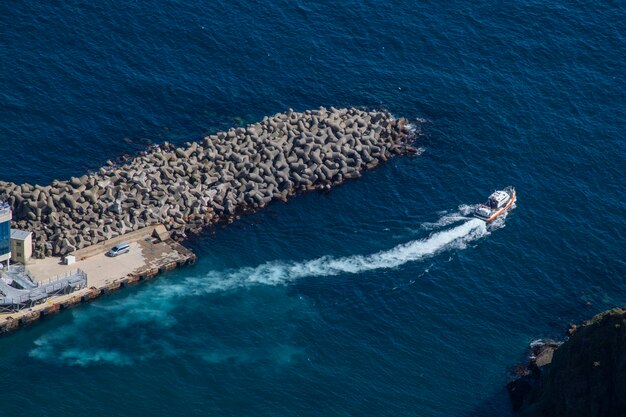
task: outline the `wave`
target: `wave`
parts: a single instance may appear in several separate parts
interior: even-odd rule
[[[420,225],[420,228],[424,230],[432,230],[441,228],[464,220],[468,220],[469,216],[473,211],[476,206],[474,205],[469,205],[463,204],[458,207],[457,211],[453,212],[449,212],[445,211],[438,213],[442,216],[435,222],[425,222]]]

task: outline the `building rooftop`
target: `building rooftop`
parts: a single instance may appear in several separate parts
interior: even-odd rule
[[[30,231],[14,229],[10,229],[11,239],[22,240],[26,240],[31,233]]]

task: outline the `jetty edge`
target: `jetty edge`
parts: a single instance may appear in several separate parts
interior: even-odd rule
[[[86,284],[73,288],[59,288],[58,292],[43,300],[9,311],[5,308],[0,311],[0,335],[15,331],[61,311],[93,300],[101,296],[109,294],[127,286],[149,280],[164,272],[195,263],[196,255],[190,250],[178,242],[172,240],[162,224],[137,230],[107,241],[72,252],[76,262],[70,265],[59,262],[59,257],[49,257],[42,259],[34,259],[26,265],[26,271],[32,282],[41,286],[54,285],[56,277],[74,275],[79,271],[86,279]],[[130,244],[130,252],[117,258],[107,257],[106,253],[111,246],[118,244],[123,241]]]
[[[151,278],[162,272],[194,263],[197,256],[180,244],[189,234],[218,223],[231,222],[242,214],[255,211],[276,200],[285,201],[298,193],[316,190],[326,190],[347,180],[360,177],[363,171],[374,168],[397,155],[420,153],[412,144],[419,133],[402,118],[396,118],[388,111],[368,111],[355,108],[322,108],[301,112],[289,111],[265,118],[260,122],[211,135],[198,142],[188,142],[180,148],[166,143],[153,147],[120,165],[110,161],[96,172],[65,181],[57,180],[45,186],[0,181],[0,201],[7,202],[13,212],[12,227],[33,232],[33,259],[26,267],[38,283],[49,279],[53,271],[59,274],[69,273],[69,267],[59,262],[59,258],[70,254],[78,261],[72,267],[87,273],[87,285],[73,292],[54,296],[41,303],[0,315],[0,333],[10,332],[61,310],[93,299],[130,284]],[[122,241],[132,243],[134,256],[123,255],[124,264],[104,256],[107,249]]]

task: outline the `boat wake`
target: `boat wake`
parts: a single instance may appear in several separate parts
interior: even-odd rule
[[[451,212],[443,211],[445,212],[440,212],[441,217],[435,222],[425,222],[420,225],[421,230],[433,230],[441,228],[461,221],[465,221],[469,219],[476,205],[467,205],[463,204],[458,207],[457,211]]]
[[[430,237],[401,244],[391,249],[368,255],[356,255],[338,258],[327,256],[303,262],[292,262],[276,261],[263,264],[256,267],[244,268],[228,272],[211,272],[207,278],[221,289],[226,289],[256,283],[271,285],[285,284],[300,279],[309,277],[332,276],[343,274],[356,274],[381,269],[397,268],[409,262],[419,261],[432,256],[445,250],[457,248],[462,249],[470,242],[482,237],[488,233],[485,223],[478,219],[471,219],[453,228],[434,233]],[[209,290],[214,290],[213,284],[209,284]]]
[[[467,219],[464,223],[452,228],[433,233],[428,238],[415,240],[398,245],[390,249],[367,255],[356,255],[344,257],[325,256],[312,260],[299,262],[291,261],[272,261],[256,266],[223,271],[211,271],[204,275],[188,277],[175,283],[168,281],[162,281],[151,290],[158,292],[154,295],[161,302],[166,298],[185,297],[235,289],[255,285],[284,285],[305,278],[334,276],[344,274],[357,274],[375,270],[397,268],[407,263],[424,260],[445,250],[465,248],[467,244],[489,234],[485,222],[478,219]]]
[[[440,230],[433,232],[426,238],[413,240],[373,254],[342,257],[326,256],[304,262],[286,261],[273,261],[256,266],[223,271],[214,271],[178,280],[159,280],[144,290],[117,300],[106,303],[95,303],[88,308],[73,311],[74,322],[37,339],[29,355],[39,359],[80,366],[89,366],[104,363],[121,366],[172,354],[171,349],[178,349],[162,329],[178,325],[175,311],[191,297],[262,285],[278,286],[288,284],[304,278],[336,276],[346,274],[356,274],[377,270],[398,268],[410,262],[422,261],[448,250],[463,249],[470,243],[490,233],[484,220],[465,218],[464,222],[453,227],[445,228],[446,221],[441,221]],[[134,349],[112,350],[109,341],[121,336],[146,340],[146,335],[135,335],[138,328],[145,332],[153,332],[156,327],[163,340],[163,347],[155,340],[149,354],[138,354]],[[99,334],[97,338],[84,338],[83,334]]]

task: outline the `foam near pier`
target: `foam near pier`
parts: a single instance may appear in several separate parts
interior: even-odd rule
[[[95,306],[91,310],[76,312],[72,323],[64,326],[56,332],[39,337],[29,356],[42,360],[78,366],[90,366],[102,363],[121,366],[171,355],[172,351],[189,353],[188,339],[182,342],[163,330],[180,325],[180,314],[175,311],[190,302],[190,298],[202,297],[211,294],[258,286],[276,286],[287,285],[300,279],[347,274],[358,274],[363,272],[400,267],[410,262],[419,262],[449,250],[462,249],[468,244],[490,234],[484,221],[477,219],[467,219],[464,223],[451,227],[440,226],[439,230],[421,239],[412,240],[373,254],[338,257],[326,256],[306,261],[285,261],[277,260],[250,267],[227,270],[215,270],[208,273],[190,276],[180,280],[162,280],[146,290],[108,304]],[[220,361],[222,355],[244,359],[250,354],[259,354],[267,356],[267,352],[231,351],[220,353],[201,353],[202,358],[210,362]],[[113,350],[110,340],[116,338],[128,338],[135,341],[121,350]],[[86,340],[82,335],[90,332],[103,321],[108,321],[109,326],[98,331],[98,337]],[[137,344],[146,343],[147,339],[151,349],[136,350]],[[152,332],[159,333],[159,338],[144,337]],[[141,334],[137,336],[137,328],[142,329]],[[205,346],[206,341],[197,344]]]
[[[189,288],[194,288],[192,295],[235,289],[257,284],[268,285],[285,285],[300,279],[325,276],[335,276],[343,274],[357,274],[373,270],[397,268],[411,262],[422,261],[447,250],[464,248],[467,244],[490,234],[484,221],[477,219],[468,219],[462,224],[433,233],[427,238],[413,240],[373,254],[342,257],[325,256],[311,260],[298,262],[276,260],[264,263],[254,267],[246,267],[233,270],[219,271],[212,271],[203,276],[194,276],[177,283],[169,282],[152,290],[159,293],[150,295],[161,300],[189,296]]]

